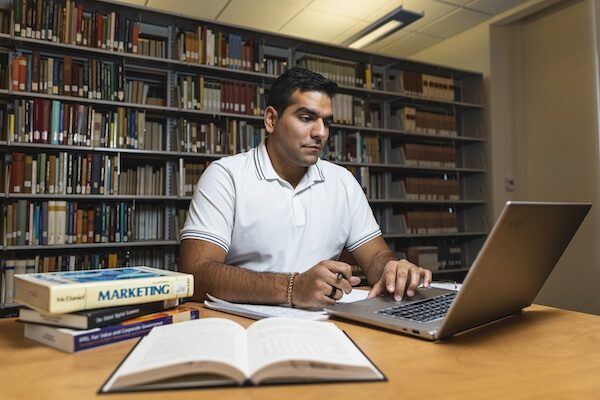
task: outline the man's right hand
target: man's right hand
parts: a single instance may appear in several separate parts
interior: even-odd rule
[[[305,308],[322,307],[328,305],[333,305],[337,300],[341,299],[344,293],[351,293],[352,287],[360,284],[360,278],[352,276],[350,265],[343,262],[330,260],[325,260],[320,262],[307,271],[297,276],[294,283],[292,294],[292,302],[295,306]],[[337,288],[334,293],[333,287]],[[329,297],[330,293],[334,296]]]

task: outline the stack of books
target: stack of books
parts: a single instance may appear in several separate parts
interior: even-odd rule
[[[200,318],[198,309],[183,305],[178,305],[180,300],[193,295],[193,275],[146,267],[125,267],[108,269],[15,275],[15,301],[25,305],[20,311],[19,320],[24,322],[24,335],[28,338],[67,352],[75,352],[146,335],[153,327]]]

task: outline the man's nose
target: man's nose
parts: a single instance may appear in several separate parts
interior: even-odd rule
[[[315,123],[312,132],[312,136],[315,137],[321,137],[321,138],[326,136],[328,132],[328,126],[327,128],[324,121],[321,117],[315,121]]]

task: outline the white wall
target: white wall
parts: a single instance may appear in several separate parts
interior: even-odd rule
[[[536,300],[539,303],[600,314],[600,296],[593,295],[600,280],[600,209],[600,173],[598,127],[598,89],[597,46],[595,26],[595,0],[558,2],[529,2],[509,16],[510,12],[443,42],[414,56],[417,60],[480,71],[485,75],[488,139],[488,180],[490,187],[490,212],[495,219],[506,200],[539,200],[592,201],[592,210]],[[507,175],[515,179],[515,192],[507,191],[504,184]],[[528,16],[522,15],[536,11]]]

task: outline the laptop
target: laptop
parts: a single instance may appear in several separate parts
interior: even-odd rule
[[[502,319],[519,312],[532,303],[591,207],[589,203],[507,202],[470,269],[459,292],[437,288],[419,288],[411,299],[406,296],[399,302],[394,301],[391,294],[352,303],[340,303],[324,309],[332,315],[430,340],[440,340],[470,329]]]

